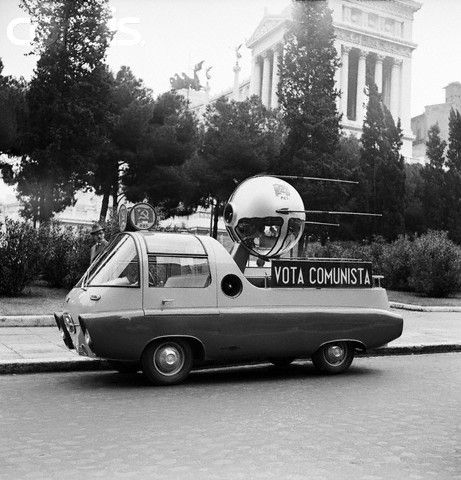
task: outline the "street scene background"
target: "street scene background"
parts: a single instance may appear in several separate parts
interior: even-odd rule
[[[71,478],[85,474],[97,478],[332,478],[454,478],[461,473],[459,441],[459,353],[461,346],[461,47],[458,24],[461,6],[456,0],[317,1],[261,0],[243,1],[5,0],[0,4],[0,374],[0,398],[6,407],[0,414],[2,478]],[[264,364],[198,371],[181,387],[151,389],[142,375],[114,373],[107,364],[77,359],[62,343],[51,314],[61,311],[66,294],[79,281],[93,259],[120,230],[116,217],[121,208],[145,201],[154,206],[158,218],[154,230],[214,236],[229,252],[233,246],[222,216],[231,193],[246,179],[260,175],[288,176],[309,212],[301,239],[286,258],[359,259],[372,262],[372,274],[381,275],[394,311],[403,312],[405,327],[402,337],[371,356],[359,357],[346,375],[326,378],[315,373],[310,362],[300,361],[284,369]],[[305,181],[306,176],[347,182]],[[258,265],[269,269],[270,261],[264,257]]]

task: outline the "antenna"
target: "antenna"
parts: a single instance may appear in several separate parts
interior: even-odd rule
[[[295,213],[318,214],[344,215],[370,216],[377,217],[382,217],[382,214],[367,213],[361,212],[344,212],[332,211],[310,210],[290,210],[286,208],[276,210],[276,213],[284,214]]]
[[[331,226],[338,227],[341,226],[337,223],[330,223],[320,222],[306,221],[303,223],[308,224],[316,225]]]
[[[270,175],[278,178],[285,179],[299,179],[313,181],[319,181],[334,182],[341,183],[356,184],[360,183],[358,181],[354,181],[338,179],[316,177],[296,176],[292,175]]]

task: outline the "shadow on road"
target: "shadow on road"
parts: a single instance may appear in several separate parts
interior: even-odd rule
[[[317,384],[319,380],[325,382],[337,381],[343,377],[350,381],[355,377],[362,377],[366,375],[380,375],[379,370],[358,366],[353,366],[344,374],[328,376],[317,372],[309,361],[301,363],[295,363],[287,367],[276,367],[269,364],[246,366],[238,366],[197,370],[192,372],[183,384],[167,387],[154,387],[145,378],[141,371],[135,374],[121,373],[111,371],[97,372],[82,372],[67,374],[63,380],[69,387],[72,383],[77,384],[82,388],[99,388],[103,387],[112,388],[139,388],[143,387],[165,389],[183,388],[189,386],[201,386],[205,387],[210,385],[229,384],[280,382],[295,380],[311,380]]]

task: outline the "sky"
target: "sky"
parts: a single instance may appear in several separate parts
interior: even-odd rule
[[[108,0],[114,17],[111,26],[117,32],[108,51],[107,62],[115,72],[123,65],[128,65],[156,95],[169,89],[169,77],[184,72],[191,76],[195,64],[204,60],[204,70],[200,73],[203,80],[205,69],[211,67],[210,91],[211,96],[231,87],[233,83],[233,66],[235,62],[235,48],[243,42],[240,80],[250,75],[250,51],[244,46],[263,17],[265,10],[273,14],[279,13],[289,4],[290,0]],[[411,117],[423,113],[425,105],[443,103],[445,98],[444,88],[448,83],[461,80],[461,30],[459,24],[461,17],[461,0],[421,0],[422,6],[415,14],[413,26],[413,40],[418,46],[413,53],[412,78]],[[25,13],[19,7],[19,0],[0,0],[0,57],[4,64],[3,74],[31,78],[37,58],[29,54],[32,31]],[[0,184],[0,201],[6,193]],[[8,188],[8,196],[13,195]]]
[[[194,65],[204,59],[204,68],[212,67],[210,83],[211,93],[216,94],[233,85],[234,48],[242,43],[241,78],[249,77],[250,55],[245,45],[263,16],[266,7],[270,13],[280,13],[290,0],[110,0],[113,16],[113,25],[118,31],[109,50],[107,60],[112,69],[116,71],[122,65],[129,65],[138,77],[157,94],[169,89],[169,78],[176,73],[185,72],[191,76]],[[461,17],[461,0],[421,0],[422,7],[415,15],[413,30],[413,40],[418,46],[413,53],[411,115],[415,116],[423,112],[425,105],[444,102],[444,86],[453,81],[461,81],[461,35],[459,25]],[[31,78],[36,60],[34,56],[24,56],[30,49],[28,42],[31,32],[25,14],[18,6],[19,0],[0,0],[0,57],[5,65],[4,74]]]

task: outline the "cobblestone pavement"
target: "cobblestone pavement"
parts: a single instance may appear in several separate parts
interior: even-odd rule
[[[82,372],[0,377],[0,479],[135,479],[285,479],[330,479],[335,478],[361,480],[392,479],[461,479],[460,409],[461,353],[446,354],[363,358],[357,358],[347,374],[331,377],[317,375],[310,364],[296,364],[284,370],[266,366],[227,369],[193,373],[184,385],[166,388],[150,387],[140,374],[131,376],[107,372]]]

